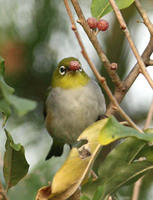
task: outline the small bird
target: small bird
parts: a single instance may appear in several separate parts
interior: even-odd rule
[[[60,61],[52,76],[51,84],[45,106],[46,117],[45,119],[46,127],[49,133],[53,139],[53,143],[49,152],[46,158],[46,161],[53,156],[61,156],[63,151],[63,147],[66,143],[73,147],[78,137],[82,132],[86,128],[101,117],[104,113],[106,109],[105,101],[104,96],[98,84],[87,75],[82,68],[79,60],[73,57],[68,57]]]

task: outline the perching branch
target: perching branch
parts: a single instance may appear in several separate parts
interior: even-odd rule
[[[153,66],[153,60],[149,60],[144,63],[148,66]]]
[[[119,105],[117,101],[113,95],[111,91],[108,86],[106,81],[105,78],[102,77],[101,80],[102,84],[101,84],[102,86],[105,90],[111,101],[114,105],[112,108],[118,111],[119,111],[119,112],[124,119],[126,119],[131,126],[136,129],[140,132],[144,132],[139,128],[137,126],[131,119],[124,111]]]
[[[139,75],[140,71],[139,72],[139,67],[138,62],[132,69],[131,71],[127,77],[124,82],[124,87],[127,89],[125,90],[129,89],[134,82],[138,75]],[[151,37],[150,40],[141,56],[143,60],[145,63],[148,62],[153,51],[153,37]]]
[[[146,69],[145,65],[141,56],[140,56],[138,51],[131,37],[131,35],[128,29],[124,19],[115,1],[116,0],[109,0],[110,3],[113,9],[120,24],[121,28],[125,34],[125,36],[126,36],[130,46],[136,58],[142,73],[143,73],[143,74],[152,88],[153,90],[153,81],[150,76]]]
[[[131,126],[135,128],[139,131],[142,132],[135,124],[126,114],[119,105],[119,104],[129,89],[139,74],[139,73],[143,73],[143,74],[153,89],[153,82],[151,78],[146,69],[146,66],[153,65],[153,61],[149,59],[153,51],[153,28],[151,23],[145,12],[142,8],[138,0],[135,0],[135,3],[138,10],[143,19],[145,24],[150,32],[152,36],[146,48],[141,57],[139,54],[132,39],[129,31],[119,9],[118,8],[114,0],[109,0],[109,1],[113,8],[120,25],[126,36],[133,52],[137,60],[137,64],[133,68],[125,80],[122,83],[121,81],[116,73],[116,71],[112,71],[110,67],[112,65],[108,59],[105,54],[102,50],[96,37],[96,34],[89,27],[86,21],[81,9],[77,0],[71,0],[72,3],[75,9],[79,19],[79,22],[82,26],[87,34],[89,38],[96,50],[100,58],[103,63],[116,87],[114,97],[108,86],[105,78],[101,76],[92,62],[89,57],[85,49],[78,32],[70,9],[68,4],[68,0],[64,0],[67,11],[71,21],[72,27],[80,46],[82,50],[82,54],[87,61],[90,67],[106,92],[110,99],[111,103],[107,112],[108,115],[112,114],[115,109],[129,122]],[[142,181],[140,179],[135,186],[133,195],[133,199],[138,199],[140,186]],[[145,128],[149,126],[153,113],[153,101],[146,121]]]
[[[71,0],[71,1],[76,12],[79,19],[79,23],[81,24],[89,39],[97,52],[97,55],[98,53],[100,59],[107,71],[112,80],[113,84],[114,83],[116,87],[120,88],[121,91],[123,89],[121,80],[120,79],[118,75],[117,74],[116,72],[115,75],[113,71],[110,67],[110,63],[111,64],[109,60],[102,49],[97,39],[96,34],[92,31],[88,25],[83,13],[81,9],[77,0]]]
[[[119,103],[121,102],[128,90],[132,85],[138,76],[140,72],[139,70],[139,66],[140,65],[136,64],[135,65],[130,72],[126,78],[123,82],[123,85],[125,89],[125,91],[119,91],[116,87],[114,94],[115,97]],[[145,63],[148,62],[153,51],[153,37],[151,37],[150,40],[141,56],[143,60]],[[113,106],[111,102],[107,109],[107,113],[105,114],[109,114],[108,115],[114,111],[112,107]]]
[[[144,23],[147,27],[151,35],[153,36],[153,25],[148,17],[148,16],[145,10],[143,9],[139,0],[135,0],[135,5],[139,13],[143,19]]]
[[[68,14],[72,25],[72,29],[74,32],[81,48],[82,49],[82,53],[84,57],[88,63],[90,67],[94,73],[96,77],[99,81],[101,85],[104,89],[112,102],[114,106],[113,108],[117,109],[124,119],[125,118],[129,123],[129,124],[140,132],[142,132],[130,118],[123,110],[119,105],[117,101],[113,95],[107,84],[107,83],[104,77],[102,77],[90,59],[86,51],[79,34],[76,27],[75,22],[72,15],[71,10],[68,3],[68,0],[64,0],[64,3]]]
[[[64,0],[64,3],[69,17],[71,22],[72,28],[72,29],[74,32],[79,44],[80,45],[82,54],[89,65],[89,66],[91,65],[91,61],[90,60],[83,44],[80,36],[77,30],[77,28],[74,20],[73,17],[71,10],[69,6],[68,0]],[[95,67],[92,66],[91,68],[97,79],[100,80],[101,76]]]
[[[120,85],[119,87],[116,87],[115,92],[115,97],[119,103],[120,103],[127,92],[139,74],[140,73],[139,66],[140,65],[136,64],[123,83],[123,84],[123,85],[119,83],[122,83],[121,81],[117,81],[118,80],[113,78],[112,80],[117,84],[114,85]],[[88,37],[95,48],[100,58],[101,52],[101,48],[99,44],[95,35],[89,27],[87,23],[80,7],[77,0],[71,0],[74,7],[79,18],[79,22],[81,18],[81,24],[86,33],[87,33]],[[153,37],[151,37],[149,42],[147,46],[142,55],[142,58],[145,63],[149,61],[147,60],[150,60],[150,56],[153,51]],[[107,114],[109,115],[113,113],[114,111],[112,107],[113,106],[111,102],[107,110]],[[105,60],[101,59],[103,63],[104,60],[105,65],[108,66],[109,66],[109,64],[107,65],[107,61],[105,64]],[[113,77],[112,73],[114,72],[111,72],[111,76]],[[97,45],[98,43],[98,47]],[[115,81],[113,80],[117,80]],[[102,59],[102,56],[101,57]],[[121,86],[121,89],[120,87]]]

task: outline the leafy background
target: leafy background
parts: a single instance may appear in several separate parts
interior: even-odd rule
[[[77,43],[71,29],[64,7],[63,2],[44,0],[19,0],[0,0],[0,55],[6,60],[6,68],[5,79],[8,84],[15,89],[15,95],[33,100],[37,102],[37,108],[24,117],[19,117],[14,110],[6,125],[13,138],[16,143],[21,143],[25,148],[26,157],[30,166],[29,174],[16,186],[11,188],[9,192],[9,196],[11,200],[20,199],[34,199],[37,189],[46,184],[50,181],[55,172],[59,168],[68,152],[68,148],[66,145],[64,155],[60,158],[54,158],[48,161],[43,161],[51,144],[51,139],[48,135],[44,127],[43,108],[43,103],[45,98],[46,90],[49,85],[52,72],[59,60],[64,57],[72,55],[73,56],[79,57],[85,69],[91,76],[92,74],[82,57]],[[119,63],[119,73],[121,77],[125,77],[130,68],[135,62],[134,58],[122,32],[120,31],[119,26],[113,14],[109,14],[103,18],[110,21],[110,30],[99,37],[108,56],[113,61]],[[142,127],[151,101],[151,89],[141,76],[132,87],[130,91],[127,95],[122,105],[128,114]],[[138,48],[142,52],[149,39],[148,33],[144,26],[140,23],[135,22],[140,19],[136,12],[134,6],[130,6],[129,8],[124,10],[123,14]],[[153,192],[150,188],[153,187],[151,172],[144,178],[140,198],[141,199],[151,199]],[[102,67],[96,54],[81,28],[79,28],[90,56],[101,72],[107,74]],[[0,141],[0,175],[4,184],[4,179],[2,175],[3,158],[6,138],[4,131],[1,128]],[[128,199],[131,194],[132,186],[126,186],[120,190],[118,195],[124,199]],[[148,12],[150,18],[153,22],[152,8],[153,4],[152,0],[143,1],[143,5]],[[80,1],[87,18],[91,16],[90,11],[90,5],[91,1]],[[107,78],[111,87],[113,88],[111,81]]]

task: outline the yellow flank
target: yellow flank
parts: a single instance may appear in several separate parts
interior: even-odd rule
[[[84,71],[80,72],[79,71],[77,72],[69,72],[67,73],[63,76],[58,73],[58,71],[55,71],[53,75],[52,81],[51,83],[51,87],[55,88],[56,87],[60,87],[64,89],[69,89],[81,87],[86,85],[90,79],[86,73]]]

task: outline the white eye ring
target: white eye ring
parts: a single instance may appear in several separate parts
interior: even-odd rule
[[[61,66],[59,69],[59,73],[62,75],[65,75],[66,71],[66,70],[65,66]]]
[[[81,72],[84,70],[81,68],[78,70]]]

